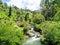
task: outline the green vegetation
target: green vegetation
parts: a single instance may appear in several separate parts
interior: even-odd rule
[[[42,43],[44,43],[46,45],[60,45],[60,34],[59,36],[60,32],[60,21],[56,22],[52,21],[46,21],[46,23],[45,21],[41,27],[42,31],[42,34],[43,38],[41,39]]]
[[[58,11],[53,18],[54,21],[60,21],[60,11]]]
[[[48,1],[50,0],[44,0],[46,1],[42,0],[41,4],[42,10],[41,8],[41,12],[37,11],[32,11],[25,9],[27,10],[22,9],[18,9],[16,6],[10,7],[12,6],[8,7],[6,3],[2,3],[2,1],[0,0],[0,45],[22,45],[24,40],[26,39],[26,35],[25,35],[27,31],[31,29],[31,25],[35,26],[34,27],[34,30],[40,32],[42,36],[40,37],[42,37],[41,40],[42,44],[45,45],[60,45],[60,0],[52,0]]]
[[[40,24],[42,24],[41,27],[40,27],[42,31],[42,37],[41,37],[41,41],[43,43],[43,45],[60,45],[60,35],[59,34],[60,34],[60,17],[59,16],[60,16],[60,7],[59,4],[60,4],[59,2],[59,0],[54,0],[55,1],[51,0],[52,2],[49,2],[49,0],[48,1],[46,0],[46,2],[44,3],[43,11],[42,14],[46,14],[43,16],[48,17],[46,18],[46,21]],[[47,4],[46,6],[45,4]],[[44,8],[45,7],[45,9]],[[48,8],[46,9],[46,8]],[[49,10],[49,9],[51,9]],[[44,12],[44,11],[46,11]],[[47,3],[48,2],[48,3]],[[51,7],[52,6],[52,7]],[[51,7],[51,8],[50,7]]]
[[[23,38],[24,36],[22,31],[24,30],[21,28],[17,28],[12,25],[9,23],[3,23],[5,24],[0,24],[0,45],[22,45]]]

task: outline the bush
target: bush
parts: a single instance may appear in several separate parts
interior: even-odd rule
[[[41,26],[40,24],[45,21],[45,17],[39,13],[35,13],[35,15],[33,15],[32,22],[32,23],[34,26],[34,30],[41,33],[40,25]]]
[[[41,24],[36,24],[35,23],[34,28],[35,31],[40,33],[41,35],[42,31],[41,33],[42,30],[40,28]]]
[[[41,38],[42,43],[44,43],[46,45],[60,45],[60,21],[58,22],[52,22],[54,21],[50,22],[52,21],[47,22],[49,21],[45,22],[41,27],[42,31],[42,37],[44,38]]]
[[[0,20],[3,19],[7,19],[8,18],[6,14],[5,16],[5,12],[1,11],[0,14]]]
[[[53,18],[54,21],[60,21],[60,11],[58,11]]]
[[[24,34],[25,33],[29,30],[31,29],[31,25],[27,22],[25,21],[23,22],[24,28],[23,32],[24,30]]]
[[[0,45],[22,45],[23,40],[23,36],[24,36],[22,31],[24,30],[21,28],[17,28],[8,23],[3,23],[5,24],[0,24]]]
[[[36,14],[35,14],[32,20],[33,20],[33,23],[39,24],[44,21],[45,21],[45,20],[44,16],[38,13]]]

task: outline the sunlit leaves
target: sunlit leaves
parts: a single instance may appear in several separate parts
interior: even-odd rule
[[[56,45],[60,44],[60,34],[59,36],[60,32],[60,21],[57,22],[51,21],[48,22],[48,21],[44,23],[41,28],[42,30],[42,34],[44,38],[45,38],[43,42],[45,43],[43,44],[50,45],[55,45],[56,43]],[[44,26],[43,27],[43,25],[44,25]]]

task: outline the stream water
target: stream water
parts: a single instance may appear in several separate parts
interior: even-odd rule
[[[30,31],[33,32],[34,32],[34,36],[33,36],[23,43],[23,45],[41,45],[40,38],[40,33],[39,32],[35,32],[32,27]]]
[[[29,39],[22,45],[41,45],[40,38],[36,38],[34,37]]]

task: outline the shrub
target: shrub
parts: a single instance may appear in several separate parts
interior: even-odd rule
[[[49,22],[45,22],[41,27],[42,31],[42,37],[44,38],[41,38],[42,43],[44,43],[46,45],[60,45],[60,20],[59,22],[55,22],[51,21],[53,22],[50,21]]]
[[[39,24],[45,20],[44,16],[38,13],[36,14],[35,14],[32,20],[33,20],[33,23]]]
[[[45,21],[45,17],[39,13],[35,13],[35,15],[33,15],[32,22],[32,23],[34,26],[34,30],[40,32],[41,34],[40,24]]]
[[[25,21],[23,22],[24,28],[24,33],[26,33],[29,29],[30,31],[31,27],[29,23]]]
[[[58,11],[53,18],[54,21],[60,21],[60,11]]]
[[[41,35],[42,31],[41,33],[42,30],[40,28],[41,24],[36,24],[35,23],[34,28],[35,31],[40,33]]]
[[[5,24],[0,24],[0,45],[22,45],[23,39],[23,31],[22,33],[23,29],[21,28],[17,28],[8,23],[3,23]]]
[[[8,18],[6,14],[5,16],[5,12],[1,11],[0,14],[0,19],[4,19]]]

